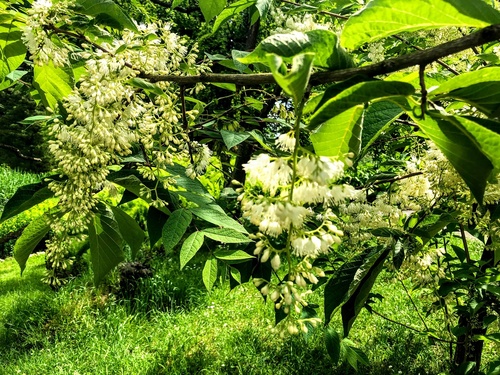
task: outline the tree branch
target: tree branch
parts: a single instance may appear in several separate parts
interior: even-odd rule
[[[435,47],[382,61],[382,62],[358,68],[343,69],[334,71],[321,72],[317,72],[311,75],[310,85],[318,85],[345,80],[357,75],[362,75],[370,77],[391,73],[414,66],[425,64],[429,64],[443,57],[457,53],[467,49],[500,39],[500,24],[490,26],[482,29],[472,34],[442,44]],[[215,73],[192,76],[166,75],[154,75],[142,73],[139,77],[147,79],[151,82],[167,81],[187,85],[193,85],[197,83],[208,83],[212,82],[223,83],[233,83],[239,85],[251,86],[276,83],[271,73],[249,74],[221,74]]]
[[[13,146],[1,143],[0,144],[0,148],[3,148],[13,152],[19,157],[26,160],[37,162],[42,162],[42,159],[35,157],[25,155],[17,148]]]

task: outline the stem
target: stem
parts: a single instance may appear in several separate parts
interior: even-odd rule
[[[471,263],[471,260],[468,245],[465,233],[464,227],[462,223],[459,224],[459,225],[461,236],[462,241],[466,258],[467,263]]]
[[[409,292],[401,279],[400,282],[409,298],[416,312],[423,324],[426,330],[428,331],[429,329],[426,323],[424,318],[421,315]]]

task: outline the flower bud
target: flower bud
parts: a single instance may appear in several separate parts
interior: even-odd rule
[[[273,258],[271,260],[271,265],[272,267],[275,271],[279,269],[280,265],[280,258],[279,254],[275,254]]]

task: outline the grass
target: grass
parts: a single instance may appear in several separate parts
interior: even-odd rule
[[[3,365],[0,369],[0,374],[280,374],[353,374],[353,370],[344,365],[333,367],[324,347],[322,331],[318,330],[306,340],[303,336],[282,338],[271,329],[274,320],[272,305],[263,303],[262,298],[252,285],[244,285],[230,292],[225,282],[209,294],[202,291],[200,265],[195,264],[181,273],[176,261],[157,260],[152,264],[156,274],[153,278],[143,280],[136,295],[136,303],[120,300],[113,290],[113,283],[97,290],[91,286],[91,275],[87,273],[72,281],[58,292],[54,292],[40,282],[44,264],[43,254],[30,257],[26,272],[21,279],[17,265],[11,257],[0,263],[0,355]],[[370,366],[360,366],[359,374],[437,374],[446,370],[447,347],[442,345],[428,345],[427,338],[423,336],[363,311],[352,329],[352,339],[370,358]],[[388,297],[375,307],[380,313],[418,327],[419,318],[401,288],[396,288],[391,278],[382,278],[374,290]],[[332,323],[340,332],[341,322],[337,319]],[[416,303],[420,304],[419,295],[414,295]],[[152,291],[160,296],[152,300]]]
[[[18,187],[28,184],[39,182],[41,180],[41,176],[38,174],[21,171],[10,168],[6,166],[0,165],[0,209],[2,209],[6,201],[14,194]]]

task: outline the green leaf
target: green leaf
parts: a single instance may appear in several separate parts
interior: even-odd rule
[[[165,251],[169,251],[173,249],[180,241],[184,235],[192,220],[192,214],[188,210],[181,208],[182,209],[175,210],[169,217],[163,227],[162,234],[163,243]]]
[[[9,74],[10,73],[15,71],[23,62],[25,58],[27,50],[23,43],[21,38],[22,32],[11,15],[3,14],[1,19],[0,17],[0,82],[4,81]]]
[[[332,360],[334,366],[336,366],[340,360],[341,348],[341,340],[340,336],[334,328],[328,326],[325,333],[325,342],[327,351]]]
[[[381,101],[372,104],[368,107],[364,115],[362,138],[362,148],[361,155],[365,154],[368,149],[378,138],[392,123],[396,119],[402,114],[401,108],[396,104],[389,101]]]
[[[207,237],[217,241],[225,243],[244,243],[253,242],[249,238],[238,231],[233,230],[235,229],[221,228],[210,228],[202,230],[206,238]]]
[[[115,219],[118,225],[118,228],[122,237],[129,246],[131,251],[132,258],[135,259],[136,256],[142,245],[145,238],[144,232],[137,222],[130,216],[120,208],[110,206],[112,211]]]
[[[272,5],[272,0],[257,0],[255,4],[255,6],[257,9],[259,13],[261,19],[265,19]]]
[[[250,134],[249,134],[245,132],[235,132],[224,130],[220,130],[220,133],[225,144],[228,149],[230,149],[237,145],[241,143],[250,137]]]
[[[193,179],[189,178],[186,174],[186,168],[178,164],[166,166],[165,170],[170,173],[176,182],[178,186],[179,186],[189,191],[196,193],[200,195],[204,195],[211,196],[201,182],[197,179]]]
[[[21,269],[21,274],[23,273],[29,256],[41,240],[43,239],[50,229],[47,218],[46,216],[41,216],[29,222],[31,223],[23,230],[21,236],[17,240],[14,246],[14,257]]]
[[[23,212],[40,203],[54,196],[53,192],[48,188],[46,182],[41,182],[22,186],[16,190],[13,196],[6,202],[0,219],[0,223]]]
[[[148,236],[149,234],[150,247],[153,248],[160,238],[162,238],[163,229],[168,219],[167,215],[163,212],[159,210],[152,206],[150,206],[146,218],[147,222]]]
[[[99,213],[95,215],[88,227],[92,268],[94,275],[94,281],[95,285],[99,284],[105,276],[125,258],[122,248],[123,239],[120,233],[118,224],[114,218],[112,211],[105,207]]]
[[[358,369],[358,363],[360,363],[367,366],[369,365],[369,360],[365,353],[361,350],[352,346],[348,345],[344,345],[345,351],[345,357],[348,363],[357,371]]]
[[[111,0],[76,0],[76,8],[77,12],[94,17],[102,24],[110,26],[119,29],[126,28],[133,31],[138,32],[138,30],[135,24],[130,17],[128,17],[118,5]]]
[[[407,32],[445,27],[465,27],[482,28],[494,24],[500,23],[500,13],[483,1],[459,0],[371,0],[362,11],[350,17],[344,27],[341,37],[341,42],[344,47],[351,48],[356,48],[364,44],[403,32]]]
[[[389,246],[381,251],[376,251],[371,254],[357,271],[348,292],[349,296],[348,300],[343,305],[341,310],[344,332],[344,337],[348,336],[351,327],[365,303],[368,297],[372,287],[375,281],[382,269],[385,261],[391,250],[391,246]]]
[[[352,282],[357,271],[363,263],[363,256],[358,256],[352,260],[343,264],[332,276],[325,285],[324,296],[324,304],[325,322],[326,326],[330,322],[332,315],[337,308],[346,300],[351,282]]]
[[[264,64],[268,63],[267,54],[275,54],[283,58],[285,62],[291,62],[292,58],[300,54],[309,53],[315,53],[314,66],[320,68],[333,70],[353,67],[353,62],[349,55],[339,45],[337,35],[331,31],[325,30],[315,30],[304,33],[300,32],[294,32],[286,34],[275,34],[265,39],[257,46],[253,52],[238,60],[245,64],[263,63]]]
[[[256,0],[240,0],[231,4],[222,11],[217,17],[215,21],[212,29],[212,33],[216,32],[221,25],[237,14],[242,12],[249,7],[256,4]]]
[[[180,253],[180,266],[181,270],[194,256],[202,246],[204,239],[203,233],[199,232],[194,232],[185,240],[182,246]]]
[[[498,117],[500,114],[500,67],[489,67],[471,72],[461,74],[448,80],[436,89],[430,92],[429,99],[454,98],[468,103],[474,106],[491,117]]]
[[[285,92],[293,98],[294,104],[297,108],[298,107],[303,97],[308,84],[310,75],[312,70],[313,62],[315,55],[314,53],[303,53],[293,57],[291,70],[286,75],[282,75],[280,71],[283,61],[280,56],[273,54],[267,55],[268,62],[275,80]]]
[[[315,151],[317,155],[343,158],[345,154],[352,152],[357,156],[360,151],[361,139],[364,105],[357,105],[328,120],[319,127],[310,137]]]
[[[235,220],[228,216],[219,206],[215,205],[209,205],[196,208],[190,208],[189,210],[195,215],[201,219],[224,228],[228,228],[233,229],[238,232],[247,234],[248,233],[244,227]]]
[[[241,274],[239,270],[233,267],[230,267],[230,274],[233,279],[239,284],[241,284]]]
[[[454,118],[450,116],[442,116],[436,112],[431,112],[423,119],[410,113],[415,122],[419,125],[420,129],[431,139],[447,158],[465,182],[478,202],[482,203],[485,188],[487,180],[493,168],[493,164],[482,151],[478,144],[467,130],[462,126],[460,126]]]
[[[227,4],[227,0],[199,0],[199,5],[206,22],[208,22],[218,15],[225,8]]]
[[[402,97],[412,95],[416,89],[410,84],[405,82],[391,81],[366,81],[354,85],[343,91],[334,97],[330,99],[318,109],[310,119],[309,127],[311,130],[315,129],[320,125],[335,116],[355,106],[366,103],[375,99],[380,99],[394,97]]]
[[[132,86],[140,88],[144,90],[155,94],[159,96],[165,95],[162,89],[155,84],[140,78],[133,78],[128,81]]]
[[[215,257],[222,260],[229,261],[238,261],[245,260],[254,259],[255,257],[241,250],[217,250],[214,254]]]
[[[212,256],[210,256],[205,263],[202,273],[202,278],[205,286],[208,291],[210,291],[215,283],[215,282],[217,278],[218,268],[217,259]]]
[[[50,62],[49,64],[41,66],[35,65],[34,70],[34,78],[33,85],[37,90],[45,107],[49,107],[55,112],[57,112],[58,104],[62,99],[70,94],[73,89],[73,79],[72,70],[54,67]]]

